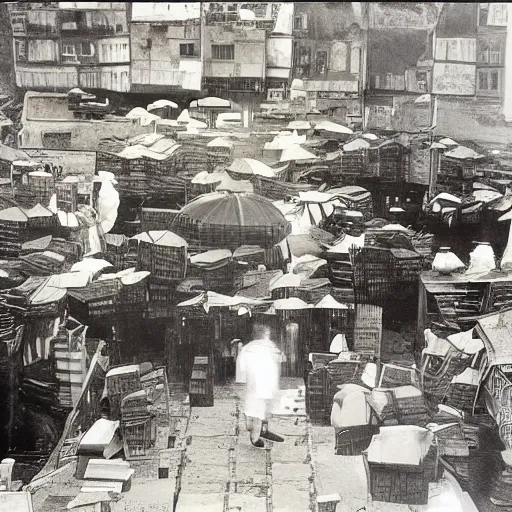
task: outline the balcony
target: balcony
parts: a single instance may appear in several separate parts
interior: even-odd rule
[[[26,33],[27,37],[49,38],[58,37],[58,31],[57,26],[51,25],[44,25],[28,24],[27,22],[26,29]]]

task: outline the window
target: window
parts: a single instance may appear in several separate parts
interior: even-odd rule
[[[490,52],[490,63],[493,64],[500,64],[501,58],[501,53],[500,49],[492,49]]]
[[[499,76],[498,71],[492,71],[490,75],[491,78],[490,83],[490,89],[494,91],[498,91],[499,89]]]
[[[77,57],[75,45],[71,44],[64,44],[62,48],[62,61],[65,62],[77,62]]]
[[[234,60],[234,45],[212,45],[212,59],[217,60]]]
[[[43,133],[43,147],[46,149],[67,149],[71,147],[71,132],[64,132],[60,133],[58,132],[56,133]]]
[[[306,14],[302,14],[294,17],[294,29],[297,30],[303,30],[307,29],[307,16]]]
[[[90,43],[86,42],[82,42],[80,45],[80,54],[81,56],[92,57],[94,54],[94,46]]]
[[[479,51],[478,61],[481,63],[489,63],[489,59],[490,49],[486,46],[482,46]]]
[[[489,10],[488,6],[490,5],[487,3],[479,4],[479,25],[482,26],[486,26],[488,17]]]
[[[486,92],[492,95],[496,95],[500,93],[502,85],[501,76],[501,70],[495,69],[481,69],[478,73],[478,82],[477,84],[479,92]]]
[[[180,44],[180,56],[194,56],[194,44],[192,43],[189,43],[185,44]]]
[[[326,73],[327,69],[327,52],[325,51],[319,51],[317,52],[316,61],[316,72],[320,74],[322,74]]]
[[[488,88],[488,75],[486,71],[483,71],[479,72],[479,80],[478,85],[479,89],[483,90],[487,90]]]
[[[26,61],[27,56],[26,51],[26,41],[23,39],[17,39],[19,40],[15,40],[15,46],[16,60],[19,61]]]
[[[25,34],[26,30],[26,19],[25,15],[15,15],[13,14],[11,18],[11,22],[12,30],[14,34]]]

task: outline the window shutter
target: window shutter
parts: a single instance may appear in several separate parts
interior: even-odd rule
[[[302,28],[304,29],[307,29],[307,14],[302,14],[302,26],[303,24]]]

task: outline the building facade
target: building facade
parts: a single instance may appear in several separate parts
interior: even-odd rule
[[[365,126],[370,129],[413,132],[427,129],[432,124],[432,105],[429,97],[425,96],[431,92],[433,59],[433,32],[437,21],[438,5],[431,3],[406,3],[400,4],[370,3],[368,14],[369,25],[368,32],[368,79],[365,94]]]
[[[59,2],[41,4],[18,2],[10,5],[16,84],[19,88],[27,90],[62,91],[78,86],[86,89],[113,91],[123,93],[130,91],[130,39],[127,7],[130,5],[123,2]]]
[[[131,93],[175,93],[179,91],[201,91],[202,70],[201,49],[201,15],[199,3],[133,3],[131,23]]]
[[[364,6],[360,3],[296,3],[293,18],[293,57],[292,78],[302,80],[307,96],[309,107],[335,116],[343,122],[350,122],[350,118],[361,117],[361,102],[364,76],[365,48]]]

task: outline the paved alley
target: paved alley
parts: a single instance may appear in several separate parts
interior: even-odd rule
[[[267,443],[266,449],[257,450],[250,443],[241,406],[243,386],[216,387],[215,405],[211,408],[192,408],[187,434],[189,443],[186,453],[186,461],[182,471],[181,486],[176,512],[191,512],[201,510],[207,512],[279,512],[309,512],[315,499],[314,492],[310,449],[308,442],[308,429],[305,416],[290,416],[274,417],[271,424],[272,430],[286,437],[283,443]],[[297,378],[295,388],[302,382]]]

